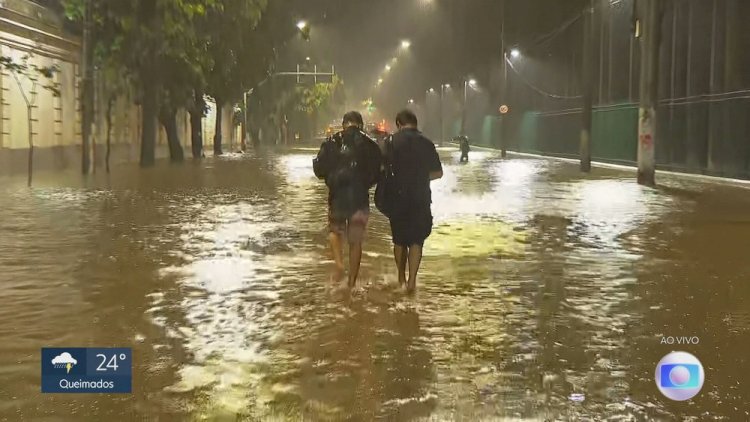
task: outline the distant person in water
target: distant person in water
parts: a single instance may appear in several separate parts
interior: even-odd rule
[[[362,251],[362,244],[369,217],[369,191],[378,181],[382,159],[380,150],[376,142],[363,131],[364,125],[362,115],[354,110],[345,114],[342,122],[343,130],[331,136],[323,143],[317,156],[313,161],[313,167],[317,177],[324,179],[329,189],[328,204],[328,224],[330,245],[337,270],[343,271],[342,243],[345,235],[349,246],[349,274],[348,285],[354,288],[359,273]]]
[[[433,221],[431,210],[431,195],[430,182],[443,176],[442,166],[435,145],[418,130],[417,116],[411,110],[402,110],[396,117],[397,132],[392,136],[391,160],[394,180],[398,197],[389,216],[394,248],[394,255],[400,284],[405,285],[409,293],[413,293],[416,288],[417,273],[421,264],[423,245],[431,233]],[[406,274],[408,264],[408,279]]]
[[[460,149],[461,153],[460,162],[468,162],[469,160],[470,145],[469,142],[468,137],[464,136],[460,136]]]

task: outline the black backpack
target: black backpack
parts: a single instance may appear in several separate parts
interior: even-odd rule
[[[389,218],[392,216],[395,205],[400,196],[393,171],[393,140],[391,135],[385,141],[385,154],[383,158],[383,169],[379,174],[379,178],[375,192],[374,197],[376,208],[384,215]]]
[[[323,142],[317,155],[313,160],[313,170],[315,175],[320,179],[327,179],[328,175],[332,172],[338,159],[339,141],[337,138],[338,134],[337,134]]]

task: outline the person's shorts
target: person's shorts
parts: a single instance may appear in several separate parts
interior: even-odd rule
[[[415,207],[405,207],[402,209],[395,209],[390,219],[390,223],[393,243],[399,246],[407,246],[418,245],[422,246],[431,233],[433,221],[429,203],[428,205]]]
[[[328,226],[330,232],[339,234],[347,237],[349,243],[359,243],[363,241],[366,229],[369,219],[369,209],[356,210],[352,215],[347,215],[343,213],[337,212],[329,205],[328,220]]]

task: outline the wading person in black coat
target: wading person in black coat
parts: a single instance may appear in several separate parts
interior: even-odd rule
[[[442,166],[434,144],[417,129],[418,123],[416,115],[411,111],[406,110],[399,112],[396,118],[397,131],[392,138],[392,161],[394,180],[398,199],[394,201],[393,209],[389,216],[394,247],[394,255],[400,284],[405,284],[408,292],[413,293],[416,287],[417,273],[421,264],[423,244],[432,231],[431,195],[430,182],[443,176]],[[405,274],[408,263],[408,280]]]
[[[349,246],[349,286],[353,288],[358,277],[362,252],[362,244],[369,217],[369,189],[376,184],[379,176],[382,159],[379,147],[375,141],[362,131],[364,124],[360,113],[353,111],[345,115],[342,122],[343,130],[329,137],[322,145],[318,154],[313,163],[315,175],[324,180],[329,189],[328,204],[328,220],[329,238],[334,260],[339,271],[344,271],[342,252],[343,237],[346,236]]]

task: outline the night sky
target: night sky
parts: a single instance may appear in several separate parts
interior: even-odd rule
[[[503,4],[502,0],[318,0],[314,1],[294,0],[292,5],[298,18],[307,20],[311,25],[311,41],[296,40],[279,67],[296,66],[294,56],[301,62],[308,56],[322,67],[328,67],[333,63],[346,84],[350,103],[355,104],[372,95],[377,106],[388,115],[405,106],[408,99],[424,100],[426,90],[444,83],[460,86],[465,78],[474,78],[491,92],[499,90],[498,76],[502,57],[501,43]],[[540,0],[506,0],[506,47],[528,45],[530,58],[537,53],[532,47],[536,39],[554,30],[567,19],[580,14],[583,2],[579,0],[562,1]],[[580,32],[573,28],[561,38],[570,40],[570,55],[579,48]],[[412,42],[407,52],[398,48],[404,38]],[[393,57],[399,60],[388,73],[384,69]],[[379,76],[385,80],[379,88],[374,88]]]

